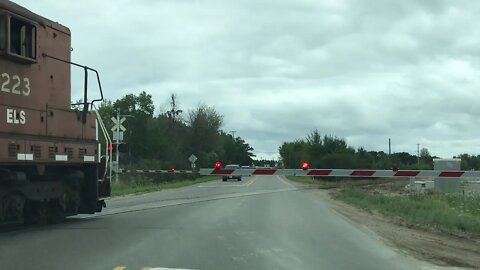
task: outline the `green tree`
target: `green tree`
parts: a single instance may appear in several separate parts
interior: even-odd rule
[[[279,152],[284,164],[285,168],[299,168],[301,163],[306,160],[307,160],[308,156],[307,152],[308,148],[308,144],[302,140],[298,140],[289,143],[285,141],[279,149]]]
[[[219,143],[219,132],[223,122],[223,117],[212,107],[202,104],[197,108],[189,112],[188,119],[190,130],[189,142],[191,151],[199,156],[199,161],[202,166],[206,166],[213,163],[219,159],[219,152],[221,151],[221,147]]]
[[[314,130],[314,131],[310,133],[307,137],[306,142],[306,150],[307,155],[305,158],[309,163],[311,167],[317,167],[317,168],[322,166],[322,158],[325,154],[325,146],[324,146],[322,138],[318,130]]]
[[[420,169],[433,169],[433,158],[430,154],[427,148],[422,148],[420,151]]]
[[[240,137],[233,138],[235,137],[222,131],[220,134],[220,140],[223,146],[223,150],[220,154],[220,160],[227,164],[251,165],[253,161],[252,157],[254,157],[252,152],[253,148],[244,140]]]
[[[212,107],[201,105],[189,112],[187,121],[183,121],[183,110],[179,108],[179,103],[175,93],[169,96],[170,107],[167,111],[161,112],[155,118],[152,96],[144,92],[137,94],[129,94],[115,101],[105,101],[99,105],[98,110],[109,131],[112,125],[111,117],[116,117],[119,109],[121,114],[130,116],[124,124],[127,130],[124,136],[124,142],[129,143],[130,153],[121,155],[121,162],[123,166],[127,164],[143,166],[155,166],[160,169],[177,168],[189,168],[188,156],[194,154],[199,158],[196,165],[203,167],[212,166],[213,162],[219,160],[237,164],[246,165],[252,164],[253,148],[241,137],[234,138],[220,130],[224,118]]]
[[[121,115],[127,115],[131,117],[126,121],[127,131],[124,137],[124,141],[129,144],[131,158],[138,159],[136,158],[148,157],[152,155],[152,149],[147,145],[145,143],[147,131],[147,125],[153,117],[154,109],[152,98],[152,96],[143,91],[138,96],[131,94],[129,94],[118,100],[112,103],[116,113],[119,109]]]
[[[166,112],[166,116],[174,122],[181,120],[181,115],[183,112],[183,110],[179,109],[179,107],[176,94],[172,93],[170,96],[170,102],[171,109]]]
[[[362,147],[358,149],[355,155],[355,168],[362,168],[369,169],[373,168],[375,161],[375,159],[370,152],[367,151]]]

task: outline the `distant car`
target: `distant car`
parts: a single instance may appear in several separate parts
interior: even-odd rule
[[[242,180],[242,176],[240,175],[236,175],[232,174],[232,175],[223,176],[222,179],[223,181],[227,181],[229,179],[237,179],[237,181],[241,181]],[[235,164],[225,165],[225,169],[231,169],[235,170],[240,169],[240,166]]]

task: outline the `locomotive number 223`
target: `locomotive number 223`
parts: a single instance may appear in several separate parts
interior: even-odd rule
[[[26,77],[22,79],[17,75],[13,75],[11,76],[7,73],[2,73],[0,82],[1,84],[1,91],[4,92],[19,95],[29,96],[30,94],[30,82],[29,78]]]

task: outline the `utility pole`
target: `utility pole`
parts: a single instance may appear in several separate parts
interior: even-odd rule
[[[417,142],[417,169],[420,169],[420,152],[419,145]]]
[[[230,131],[230,132],[232,135],[233,139],[235,139],[235,135],[236,131],[234,130]]]
[[[389,137],[388,142],[388,148],[389,150],[388,151],[390,157],[391,154],[391,140]]]
[[[116,178],[115,182],[118,183],[119,181],[119,175],[118,171],[120,167],[119,162],[119,153],[118,148],[120,140],[120,108],[118,108],[117,111],[117,124],[118,122],[116,133],[117,133],[116,140]]]

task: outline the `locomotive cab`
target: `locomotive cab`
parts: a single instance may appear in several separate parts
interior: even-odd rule
[[[109,162],[100,163],[101,151],[99,136],[109,136],[99,130],[101,119],[93,109],[93,103],[103,99],[98,72],[88,67],[71,62],[71,33],[67,27],[42,17],[10,1],[1,1],[0,6],[0,116],[0,157],[0,223],[4,222],[28,220],[55,220],[65,216],[100,211],[104,204],[102,198],[110,196]],[[85,73],[84,98],[81,110],[71,108],[71,66],[84,69]],[[89,94],[87,87],[88,73],[96,74],[102,98],[88,101]]]
[[[11,14],[11,13],[4,12],[0,16],[0,49],[3,55],[7,55],[13,59],[17,59],[19,61],[36,63],[36,43],[37,23]]]

